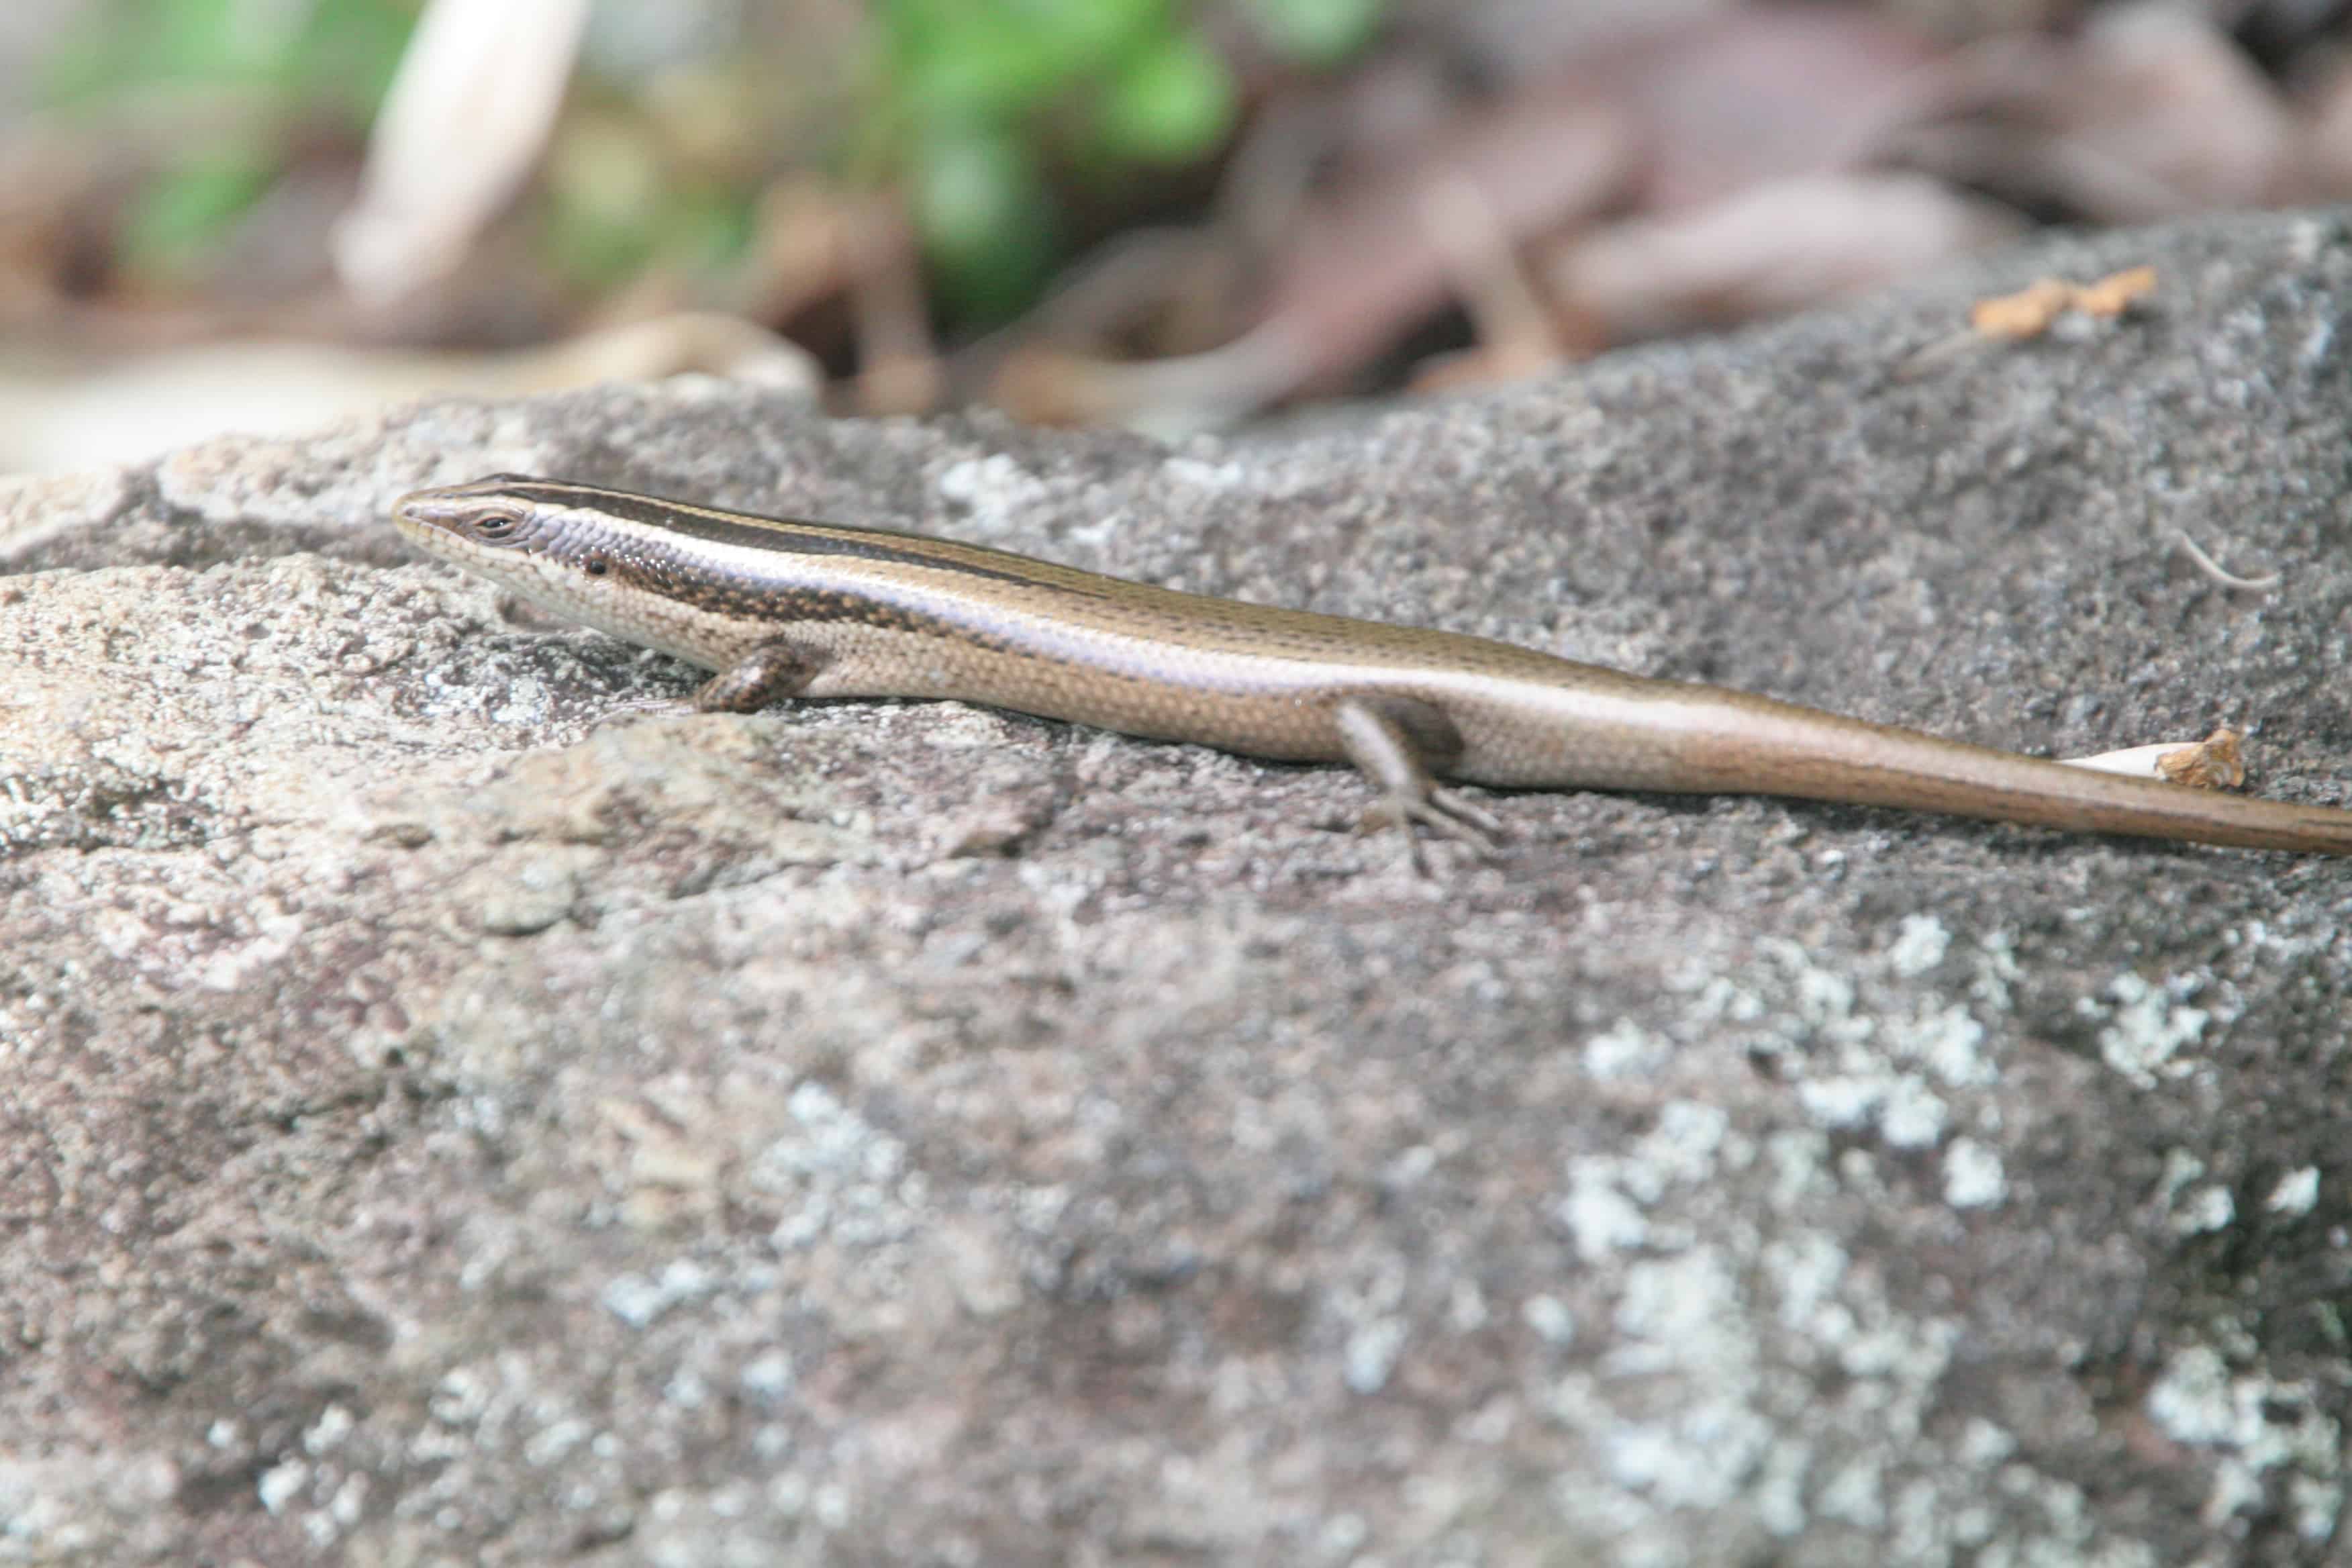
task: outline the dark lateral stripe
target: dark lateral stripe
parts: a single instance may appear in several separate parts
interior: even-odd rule
[[[740,595],[727,584],[666,576],[642,561],[616,559],[611,568],[625,581],[659,596],[718,616],[753,618],[777,634],[804,624],[843,623],[926,636],[1004,653],[1022,652],[1011,639],[997,632],[918,609],[880,602],[864,593],[840,590],[767,588]]]
[[[584,509],[691,541],[790,554],[837,556],[878,563],[924,567],[1035,586],[1041,577],[1017,554],[881,531],[727,512],[677,504],[625,492],[532,480],[510,487],[537,500]],[[1075,584],[1056,583],[1053,585],[1072,592],[1085,592]]]

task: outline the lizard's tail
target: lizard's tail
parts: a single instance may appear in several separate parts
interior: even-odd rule
[[[2242,796],[2077,767],[1764,700],[1743,699],[1735,722],[1717,729],[1700,721],[1685,728],[1683,761],[1719,790],[1899,807],[2066,829],[2247,847],[2352,855],[2352,811]]]

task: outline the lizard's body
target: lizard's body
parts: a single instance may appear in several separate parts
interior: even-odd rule
[[[957,699],[1146,736],[1276,759],[1356,763],[1405,816],[1471,837],[1491,819],[1431,782],[1436,776],[1496,786],[1759,794],[1906,807],[2067,828],[2272,848],[2352,854],[2352,812],[2235,796],[2076,768],[1709,686],[1643,678],[1487,639],[1191,595],[955,542],[885,531],[748,516],[580,485],[501,476],[404,498],[394,513],[407,537],[556,611],[719,672],[697,696],[702,707],[747,710],[785,696]]]

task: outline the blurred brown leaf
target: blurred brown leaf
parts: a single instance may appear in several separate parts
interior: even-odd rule
[[[1565,240],[1554,247],[1547,275],[1562,305],[1602,322],[1619,340],[1724,325],[1796,310],[1913,275],[1927,267],[2010,237],[2022,226],[2013,214],[1916,174],[1849,173],[1799,175],[1762,184],[1705,205],[1626,219]]]

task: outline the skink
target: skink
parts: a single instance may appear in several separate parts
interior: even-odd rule
[[[717,672],[695,695],[701,709],[746,712],[784,697],[950,699],[1271,759],[1353,763],[1382,794],[1388,817],[1484,845],[1500,825],[1437,779],[1520,788],[1754,794],[1909,808],[2055,827],[2262,848],[2352,854],[2352,811],[2241,797],[2080,769],[1705,685],[1643,678],[1484,638],[1213,598],[1124,581],[986,547],[889,531],[752,516],[569,482],[502,475],[407,496],[394,509],[399,529],[423,549],[486,575],[546,608]]]

